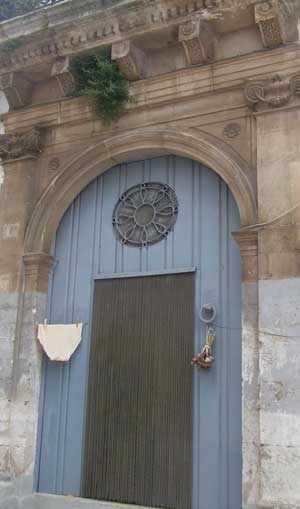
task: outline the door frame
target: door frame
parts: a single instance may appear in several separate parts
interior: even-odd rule
[[[33,328],[37,319],[43,321],[47,314],[48,276],[52,269],[55,261],[51,254],[52,239],[65,210],[79,192],[94,178],[116,164],[117,160],[125,161],[134,159],[135,153],[142,159],[141,152],[147,157],[163,152],[183,156],[202,163],[222,177],[233,193],[239,209],[242,226],[256,224],[256,190],[251,176],[253,172],[249,164],[227,145],[223,144],[213,136],[203,132],[192,133],[179,129],[154,127],[132,133],[122,133],[92,145],[81,156],[74,158],[72,153],[57,176],[49,185],[35,207],[28,224],[25,237],[23,261],[24,267],[22,278],[25,295],[42,300],[38,316],[34,317]],[[257,379],[259,358],[256,347],[258,332],[258,235],[257,231],[244,229],[232,234],[240,248],[243,270],[241,283],[242,291],[242,376],[245,384],[249,377],[247,367],[250,361],[254,367],[251,373]],[[259,413],[257,409],[258,393],[251,395],[242,388],[242,419],[243,469],[242,473],[243,503],[245,507],[258,490],[259,452]],[[41,368],[39,351],[33,359],[40,366],[41,382],[40,398],[33,405],[33,423],[37,427],[43,401],[43,372]],[[39,467],[39,431],[37,445],[34,436],[33,453],[33,462],[35,457],[35,473]],[[250,417],[253,422],[253,429],[250,435],[248,423]],[[253,432],[258,439],[253,443]],[[21,304],[20,317],[23,308]],[[34,488],[36,489],[36,474]]]

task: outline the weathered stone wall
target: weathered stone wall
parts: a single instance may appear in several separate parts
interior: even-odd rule
[[[267,506],[300,507],[300,487],[299,482],[300,462],[300,407],[299,403],[300,383],[300,249],[300,206],[300,185],[299,108],[290,110],[278,111],[257,116],[258,142],[258,181],[259,217],[262,222],[270,221],[279,216],[283,217],[264,228],[259,235],[259,321],[260,391],[261,493],[262,503]],[[294,207],[293,213],[285,213]]]
[[[19,507],[19,502],[26,493],[32,492],[37,422],[36,411],[38,405],[41,369],[40,365],[41,353],[34,339],[36,335],[36,322],[44,319],[46,298],[44,293],[24,293],[23,263],[24,237],[26,225],[35,199],[35,175],[34,160],[29,159],[0,164],[0,507],[11,509]],[[8,106],[5,97],[1,94],[0,101],[1,112],[6,113]],[[5,132],[3,123],[0,131]]]
[[[56,98],[57,86],[51,101],[43,103],[53,88],[36,80],[33,93],[37,104],[5,114],[0,129],[12,134],[26,132],[38,125],[42,130],[42,152],[30,156],[11,158],[0,166],[0,508],[7,509],[50,507],[67,507],[68,502],[54,497],[49,501],[42,496],[31,498],[35,457],[41,366],[41,353],[36,341],[36,323],[44,319],[46,312],[47,277],[51,264],[48,254],[55,229],[65,209],[77,193],[94,177],[120,161],[171,152],[200,160],[219,173],[231,187],[239,205],[243,226],[261,225],[236,234],[243,260],[243,491],[244,509],[263,507],[289,509],[300,506],[300,441],[299,373],[300,357],[300,208],[285,214],[300,201],[300,158],[299,127],[300,105],[298,87],[291,87],[289,79],[299,74],[299,47],[295,45],[185,69],[133,83],[130,90],[137,100],[116,124],[106,127],[91,111],[84,99]],[[233,55],[230,51],[243,44],[242,53],[262,48],[258,28],[252,26],[228,35],[228,48],[221,45],[217,53],[221,59]],[[249,80],[260,80],[264,93],[252,100],[244,92]],[[85,38],[85,32],[76,41],[81,50],[97,46],[97,41]],[[248,6],[259,2],[249,0],[225,1],[221,4],[235,10],[238,3]],[[21,27],[12,21],[9,28],[13,37]],[[36,21],[35,30],[42,21],[41,14],[35,14],[29,22]],[[7,102],[0,96],[2,112],[7,111]],[[77,52],[75,45],[66,48],[66,54]],[[278,2],[279,6],[289,9],[291,2]],[[77,0],[76,5],[81,13],[86,7]],[[49,12],[49,20],[55,25],[54,11]],[[160,59],[154,73],[163,71]],[[139,27],[133,23],[132,31],[138,34]],[[271,16],[271,27],[278,21]],[[61,3],[61,12],[69,8]],[[35,53],[32,60],[43,57]],[[22,63],[24,70],[28,64],[26,59]],[[242,10],[241,19],[248,15]],[[183,14],[176,10],[177,18]],[[173,22],[166,18],[162,23]],[[181,64],[186,65],[181,54]]]

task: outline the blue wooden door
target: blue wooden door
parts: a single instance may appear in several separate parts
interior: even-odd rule
[[[49,323],[84,322],[83,341],[68,363],[57,363],[44,360],[44,370],[41,406],[39,453],[37,460],[37,489],[42,492],[80,496],[84,447],[85,411],[86,407],[92,298],[95,278],[111,275],[162,274],[168,272],[195,270],[195,353],[204,346],[205,328],[199,317],[200,305],[207,303],[213,304],[217,310],[216,327],[217,338],[214,347],[215,364],[210,370],[194,370],[192,485],[193,509],[241,509],[241,274],[239,251],[229,233],[239,227],[239,216],[236,204],[228,187],[213,171],[193,161],[171,155],[116,166],[95,180],[78,195],[65,214],[58,229],[54,245],[54,255],[57,261],[49,289]],[[159,242],[141,249],[123,244],[116,237],[111,221],[115,205],[125,190],[144,182],[157,182],[168,185],[175,191],[178,202],[178,212],[173,231]]]

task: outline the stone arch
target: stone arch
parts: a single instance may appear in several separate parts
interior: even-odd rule
[[[65,211],[76,196],[83,189],[95,178],[108,169],[123,162],[166,154],[173,154],[193,159],[204,164],[220,175],[229,186],[236,200],[240,212],[241,224],[245,226],[256,222],[256,205],[254,185],[251,179],[251,171],[247,163],[233,150],[223,142],[211,135],[198,131],[184,131],[165,128],[141,129],[119,134],[96,143],[89,147],[81,154],[69,162],[48,186],[35,207],[28,226],[25,239],[25,255],[32,253],[49,253],[53,236]]]

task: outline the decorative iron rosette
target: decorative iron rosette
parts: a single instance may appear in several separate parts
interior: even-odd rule
[[[176,222],[178,213],[178,201],[175,193],[173,189],[167,185],[157,182],[148,182],[131,187],[121,196],[116,205],[113,212],[112,222],[114,231],[116,237],[122,244],[140,248],[149,246],[158,242],[167,236],[173,228]]]

